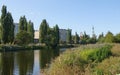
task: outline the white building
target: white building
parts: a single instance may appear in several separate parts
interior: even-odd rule
[[[34,33],[34,42],[37,43],[39,42],[39,30],[35,30]]]

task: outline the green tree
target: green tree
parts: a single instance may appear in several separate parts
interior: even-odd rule
[[[77,33],[76,31],[74,40],[76,44],[78,44],[80,40],[80,38],[78,34]]]
[[[115,43],[120,43],[120,33],[119,33],[115,35]]]
[[[98,40],[102,38],[103,37],[104,37],[103,31],[98,37]]]
[[[27,31],[27,21],[25,16],[21,17],[20,16],[19,23],[19,32],[22,31]]]
[[[59,43],[59,29],[58,25],[54,26],[56,27],[50,28],[46,20],[44,19],[40,25],[39,32],[40,30],[39,35],[40,33],[39,38],[40,43],[43,43],[47,46],[53,47],[57,47],[57,46]]]
[[[56,40],[56,43],[59,44],[59,28],[57,24],[54,28]]]
[[[0,21],[0,44],[1,42],[1,37],[2,39],[1,34],[2,29],[1,26],[1,18]]]
[[[71,44],[72,39],[71,30],[69,28],[67,31],[67,40],[66,40],[68,44]]]
[[[8,38],[8,42],[12,43],[14,40],[14,26],[13,19],[11,13],[8,12],[7,14],[8,20],[7,18],[8,22],[7,20],[8,26],[8,31],[9,29],[8,34],[9,32]]]
[[[89,42],[87,43],[94,44],[97,42],[96,34],[95,36],[94,32],[91,38],[89,38]]]
[[[39,32],[40,30],[39,35],[39,39],[40,43],[44,43],[48,40],[45,40],[48,38],[48,34],[49,26],[46,20],[44,19],[40,25]]]
[[[57,33],[53,30],[55,29],[50,28],[48,32],[48,35],[45,42],[46,45],[52,47],[56,47],[57,45],[57,39],[55,33]]]
[[[27,20],[25,16],[21,17],[20,16],[19,23],[19,32],[16,36],[16,42],[19,44],[27,44],[35,42],[34,41],[34,31],[33,24],[30,20],[27,24]]]
[[[88,44],[90,41],[90,36],[88,34],[87,35],[85,31],[81,39],[81,44]]]
[[[72,35],[72,43],[71,41],[72,44],[75,43],[75,35]]]
[[[105,38],[105,43],[113,43],[114,41],[114,34],[113,36],[112,32],[109,31],[106,35]]]
[[[3,5],[2,8],[1,13],[2,11],[1,18],[1,42],[3,43],[7,43],[7,38],[8,34],[6,30],[7,28],[7,23],[6,25],[7,19],[6,20],[7,11],[7,7]]]
[[[54,48],[58,46],[59,42],[59,27],[57,25],[53,28],[49,28],[47,40],[47,42],[46,42],[48,46],[50,46]]]
[[[31,38],[32,38],[30,34],[28,32],[24,31],[20,31],[16,36],[15,43],[21,45],[26,45],[30,43],[31,42]]]
[[[98,38],[98,43],[104,43],[105,39],[104,34],[103,33],[99,35]]]
[[[93,44],[95,44],[97,41],[97,39],[92,37],[93,38],[90,38],[88,43]]]
[[[34,41],[34,27],[32,26],[34,26],[33,22],[29,21],[27,27],[28,25],[27,30],[27,32],[30,34],[31,38],[31,43],[35,42]]]
[[[8,42],[12,43],[14,39],[14,27],[13,20],[12,16],[10,12],[7,12],[7,7],[3,5],[2,8],[1,22],[1,42],[4,43],[10,43]]]

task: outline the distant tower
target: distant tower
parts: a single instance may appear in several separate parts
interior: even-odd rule
[[[92,28],[92,37],[95,38],[96,38],[95,32],[94,29],[94,25]]]
[[[94,25],[92,28],[92,34],[94,35],[95,34],[94,29]]]

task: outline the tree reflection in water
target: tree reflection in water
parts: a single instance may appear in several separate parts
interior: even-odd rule
[[[59,55],[59,48],[55,47],[57,48],[48,48],[47,46],[47,48],[40,50],[35,52],[34,50],[23,51],[11,52],[1,52],[0,55],[0,75],[36,75],[36,73],[34,72],[40,73],[40,69],[42,69],[46,67],[49,67],[49,65],[52,59],[53,59],[57,56]],[[38,58],[38,60],[36,61],[33,59]],[[33,54],[35,53],[37,52],[38,55]],[[40,66],[40,68],[37,67]],[[36,65],[38,66],[35,66]]]
[[[32,75],[33,73],[34,59],[34,51],[26,52],[28,51],[24,52],[19,52],[17,55],[17,61],[19,69],[19,75]]]
[[[13,75],[14,67],[14,54],[11,52],[7,53],[2,53],[0,57],[0,75]]]
[[[49,65],[52,59],[53,59],[59,55],[59,48],[58,47],[54,48],[50,48],[46,47],[45,49],[40,50],[40,55],[39,53],[40,57],[39,56],[40,60],[40,68],[43,69],[47,67],[49,67]]]

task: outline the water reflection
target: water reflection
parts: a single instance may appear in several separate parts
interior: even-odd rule
[[[13,75],[14,65],[14,54],[12,53],[2,53],[0,57],[1,61],[0,59],[0,75]]]
[[[42,69],[48,67],[50,62],[51,62],[51,60],[55,58],[55,57],[59,55],[59,48],[55,47],[57,48],[46,48],[42,50],[40,50],[40,68]]]
[[[27,52],[29,51],[27,51],[23,51],[25,52],[21,52],[17,53],[17,60],[19,71],[19,75],[32,75],[33,73],[34,59],[34,52],[32,51]]]
[[[47,65],[48,64],[49,64],[52,59],[59,55],[59,49],[57,48],[52,49],[50,48],[44,48],[46,49],[31,51],[29,50],[27,51],[10,52],[4,52],[0,53],[0,75],[33,75],[40,74],[40,67],[41,69],[46,67]]]

